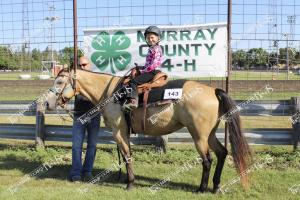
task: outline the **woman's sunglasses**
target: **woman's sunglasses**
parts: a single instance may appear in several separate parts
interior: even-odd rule
[[[79,64],[80,67],[89,65],[86,63],[81,63],[83,64]]]

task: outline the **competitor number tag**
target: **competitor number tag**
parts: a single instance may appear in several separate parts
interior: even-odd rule
[[[174,89],[165,89],[164,94],[164,98],[162,99],[180,99],[182,96],[182,88],[178,88]]]

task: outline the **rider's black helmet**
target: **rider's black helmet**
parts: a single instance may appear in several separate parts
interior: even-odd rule
[[[147,34],[151,33],[156,34],[160,39],[161,37],[161,30],[156,26],[150,26],[145,30],[144,35],[145,39],[147,35]]]

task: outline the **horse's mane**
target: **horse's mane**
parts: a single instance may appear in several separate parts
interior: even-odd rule
[[[116,76],[111,74],[100,72],[96,72],[88,70],[82,69],[75,69],[78,70],[84,71],[90,73],[99,74],[111,76],[118,77],[123,77],[121,76]],[[71,70],[68,68],[64,68],[56,75],[58,76],[65,72],[68,72],[68,74]]]
[[[57,75],[58,76],[65,72],[69,72],[68,73],[70,72],[69,68],[64,68],[60,70]]]
[[[111,74],[100,72],[96,72],[88,70],[82,69],[76,69],[79,70],[84,71],[90,73],[99,74],[112,76],[117,77],[122,77],[120,76],[116,76]]]

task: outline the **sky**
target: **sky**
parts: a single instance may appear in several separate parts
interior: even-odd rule
[[[78,23],[79,47],[83,46],[83,30],[90,28],[117,27],[122,26],[128,27],[135,26],[147,27],[149,25],[177,25],[210,23],[223,22],[227,22],[227,0],[118,0],[78,0]],[[30,49],[36,48],[43,50],[48,46],[58,50],[68,46],[73,46],[73,13],[72,8],[73,4],[73,0],[0,0],[0,45],[10,46],[17,49],[24,43],[30,43]],[[287,21],[287,16],[296,16],[294,28],[294,34],[292,39],[296,42],[290,42],[290,46],[300,49],[300,0],[232,0],[232,49],[248,49],[256,47],[262,47],[268,49],[273,49],[272,44],[272,40],[279,40],[279,46],[283,48],[286,44],[286,38],[283,34],[290,33],[291,26]],[[53,19],[52,26],[49,19]],[[51,35],[51,25],[52,27],[52,38]]]

